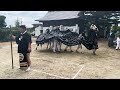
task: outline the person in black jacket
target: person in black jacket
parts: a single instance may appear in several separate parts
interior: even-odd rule
[[[26,71],[29,71],[30,69],[31,62],[30,58],[31,46],[32,40],[31,39],[31,35],[27,33],[26,26],[25,25],[21,25],[20,27],[20,31],[21,33],[17,36],[12,36],[14,40],[15,38],[17,45],[18,43],[18,50],[20,61],[19,60],[20,64],[20,69],[24,68],[22,67],[27,67]]]
[[[96,53],[96,49],[98,49],[98,34],[97,36],[98,28],[96,27],[97,26],[93,24],[90,26],[90,30],[88,32],[88,39],[89,43],[90,43],[93,45],[92,50],[93,48],[93,54],[96,55],[95,51]]]
[[[108,39],[108,46],[111,47],[114,45],[113,40],[114,42],[115,36],[115,35],[112,30],[111,30],[107,37]]]

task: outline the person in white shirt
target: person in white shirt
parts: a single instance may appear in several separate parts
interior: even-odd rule
[[[120,51],[120,35],[118,35],[117,39],[117,43],[116,50],[118,50],[119,49]]]

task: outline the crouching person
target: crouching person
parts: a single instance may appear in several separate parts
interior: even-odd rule
[[[31,46],[32,40],[31,39],[31,35],[28,34],[26,28],[26,26],[25,25],[21,25],[20,28],[20,34],[17,36],[12,36],[14,40],[15,38],[17,45],[18,43],[18,49],[19,57],[20,69],[28,71],[32,70],[30,68],[31,62],[30,58]]]

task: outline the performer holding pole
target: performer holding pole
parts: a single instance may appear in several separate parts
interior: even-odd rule
[[[21,34],[17,36],[12,36],[16,41],[16,42],[18,45],[19,61],[20,65],[20,69],[28,71],[30,71],[30,67],[31,63],[30,59],[31,45],[32,41],[31,38],[31,34],[30,36],[27,32],[26,26],[25,25],[21,25],[20,28],[20,32]]]
[[[12,42],[12,34],[11,25],[10,27],[10,32],[11,38],[10,36],[11,40],[11,51],[12,63],[12,69],[14,69],[13,62],[13,53]]]

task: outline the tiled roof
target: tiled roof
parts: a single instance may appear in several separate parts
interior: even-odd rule
[[[34,21],[47,21],[54,20],[58,20],[69,19],[77,18],[81,17],[77,15],[81,12],[79,11],[52,11],[50,12],[49,12],[42,18]]]

